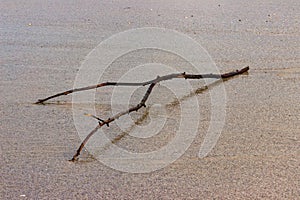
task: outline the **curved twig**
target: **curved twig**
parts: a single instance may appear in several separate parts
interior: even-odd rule
[[[146,107],[146,104],[145,104],[149,96],[152,91],[153,87],[155,86],[156,82],[152,83],[151,83],[140,103],[133,107],[132,107],[125,111],[121,112],[106,120],[99,120],[99,124],[88,134],[81,144],[76,153],[70,161],[76,161],[78,156],[80,155],[81,151],[91,136],[95,134],[99,128],[100,128],[105,125],[109,126],[109,124],[122,116],[130,113],[134,111],[138,111],[140,108],[145,107]]]
[[[67,95],[72,93],[77,92],[94,89],[101,87],[108,86],[145,86],[153,83],[157,83],[163,81],[170,80],[176,78],[192,79],[196,79],[213,78],[218,79],[222,78],[223,79],[231,77],[248,71],[250,67],[245,67],[245,68],[231,72],[223,74],[194,74],[179,73],[171,74],[155,78],[155,79],[149,81],[136,83],[116,82],[106,82],[90,86],[79,88],[68,90],[67,91],[56,94],[43,99],[40,99],[34,103],[38,104],[42,104],[46,101],[60,96]]]

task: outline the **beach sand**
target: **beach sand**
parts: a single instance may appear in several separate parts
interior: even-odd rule
[[[300,22],[299,12],[300,2],[296,0],[280,1],[181,1],[100,1],[12,1],[1,1],[0,8],[1,39],[0,56],[0,86],[1,90],[0,111],[0,142],[1,146],[0,173],[0,199],[298,199],[300,195],[300,114],[299,100],[300,96]],[[207,91],[196,96],[204,104],[200,106],[205,120],[199,127],[199,134],[185,153],[177,160],[164,168],[148,173],[140,173],[136,174],[121,172],[104,165],[99,161],[86,158],[74,163],[68,161],[75,152],[81,141],[75,128],[72,112],[72,96],[63,96],[46,105],[38,105],[32,104],[38,99],[72,88],[79,68],[86,55],[102,41],[117,33],[127,30],[141,27],[157,27],[175,30],[185,34],[199,42],[208,52],[222,73],[249,66],[250,72],[224,82],[226,93],[226,122],[216,146],[205,158],[198,158],[199,148],[206,133],[201,130],[207,128],[209,117],[209,102],[200,99],[209,99]],[[153,146],[158,145],[159,141],[154,141]]]

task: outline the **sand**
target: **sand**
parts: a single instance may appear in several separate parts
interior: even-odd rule
[[[300,76],[300,41],[299,0],[279,1],[154,1],[119,1],[79,1],[11,1],[1,1],[0,8],[1,39],[0,56],[0,86],[1,90],[0,111],[1,115],[0,130],[1,157],[0,162],[0,199],[297,199],[300,195],[300,126],[299,122]],[[165,168],[148,173],[140,174],[125,173],[111,168],[98,161],[86,157],[76,163],[68,162],[75,152],[81,141],[77,133],[72,116],[71,96],[59,97],[60,103],[53,102],[44,106],[32,104],[38,99],[72,88],[78,70],[86,55],[102,41],[114,34],[130,29],[150,26],[173,29],[192,37],[206,49],[222,73],[250,65],[249,73],[224,82],[227,96],[226,113],[226,123],[217,144],[207,157],[200,159],[197,154],[204,137],[203,129],[207,128],[209,117],[209,102],[203,101],[202,110],[204,119],[199,128],[199,134],[183,156]],[[197,95],[198,100],[208,98],[208,91]],[[153,140],[153,145],[159,145],[159,141]]]

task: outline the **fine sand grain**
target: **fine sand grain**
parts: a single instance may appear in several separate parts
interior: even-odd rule
[[[23,1],[12,0],[0,2],[0,147],[0,199],[299,199],[300,193],[300,56],[300,4],[300,0],[274,1],[240,1],[236,0],[220,1],[189,0],[185,1],[106,1]],[[120,172],[110,168],[84,154],[81,162],[73,163],[68,161],[75,152],[81,141],[76,131],[72,116],[72,96],[64,96],[44,106],[32,104],[38,99],[72,88],[78,70],[86,55],[102,41],[112,35],[130,29],[150,26],[173,29],[188,35],[200,43],[209,53],[222,73],[246,66],[250,66],[249,73],[224,82],[227,95],[226,116],[226,123],[217,144],[207,157],[200,159],[197,155],[210,119],[208,91],[198,94],[203,120],[199,127],[199,134],[185,154],[172,164],[162,169],[147,174],[135,174]],[[121,140],[119,145],[130,146],[130,140]],[[99,102],[99,107],[104,114],[108,112],[107,108]],[[161,146],[160,141],[153,141],[153,146]],[[135,62],[128,58],[126,63]],[[104,94],[111,91],[103,90]],[[167,130],[172,131],[172,126]]]

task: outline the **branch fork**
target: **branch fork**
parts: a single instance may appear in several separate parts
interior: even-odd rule
[[[79,147],[73,157],[70,161],[76,161],[82,150],[92,135],[96,133],[98,129],[105,125],[109,126],[110,123],[118,119],[122,116],[130,113],[134,111],[138,112],[137,111],[143,107],[146,107],[146,102],[152,91],[155,85],[160,82],[170,80],[175,78],[194,79],[214,78],[215,79],[226,79],[238,75],[242,74],[248,71],[249,67],[247,67],[234,71],[228,73],[220,74],[186,74],[186,72],[180,73],[171,74],[162,76],[158,76],[154,79],[149,81],[137,83],[115,82],[106,82],[94,85],[65,91],[43,99],[39,99],[35,104],[44,104],[44,102],[57,97],[70,94],[76,92],[94,89],[101,87],[110,86],[144,86],[149,85],[149,86],[141,101],[137,105],[115,115],[105,120],[93,115],[89,114],[84,115],[92,117],[98,120],[98,125],[88,134]]]

